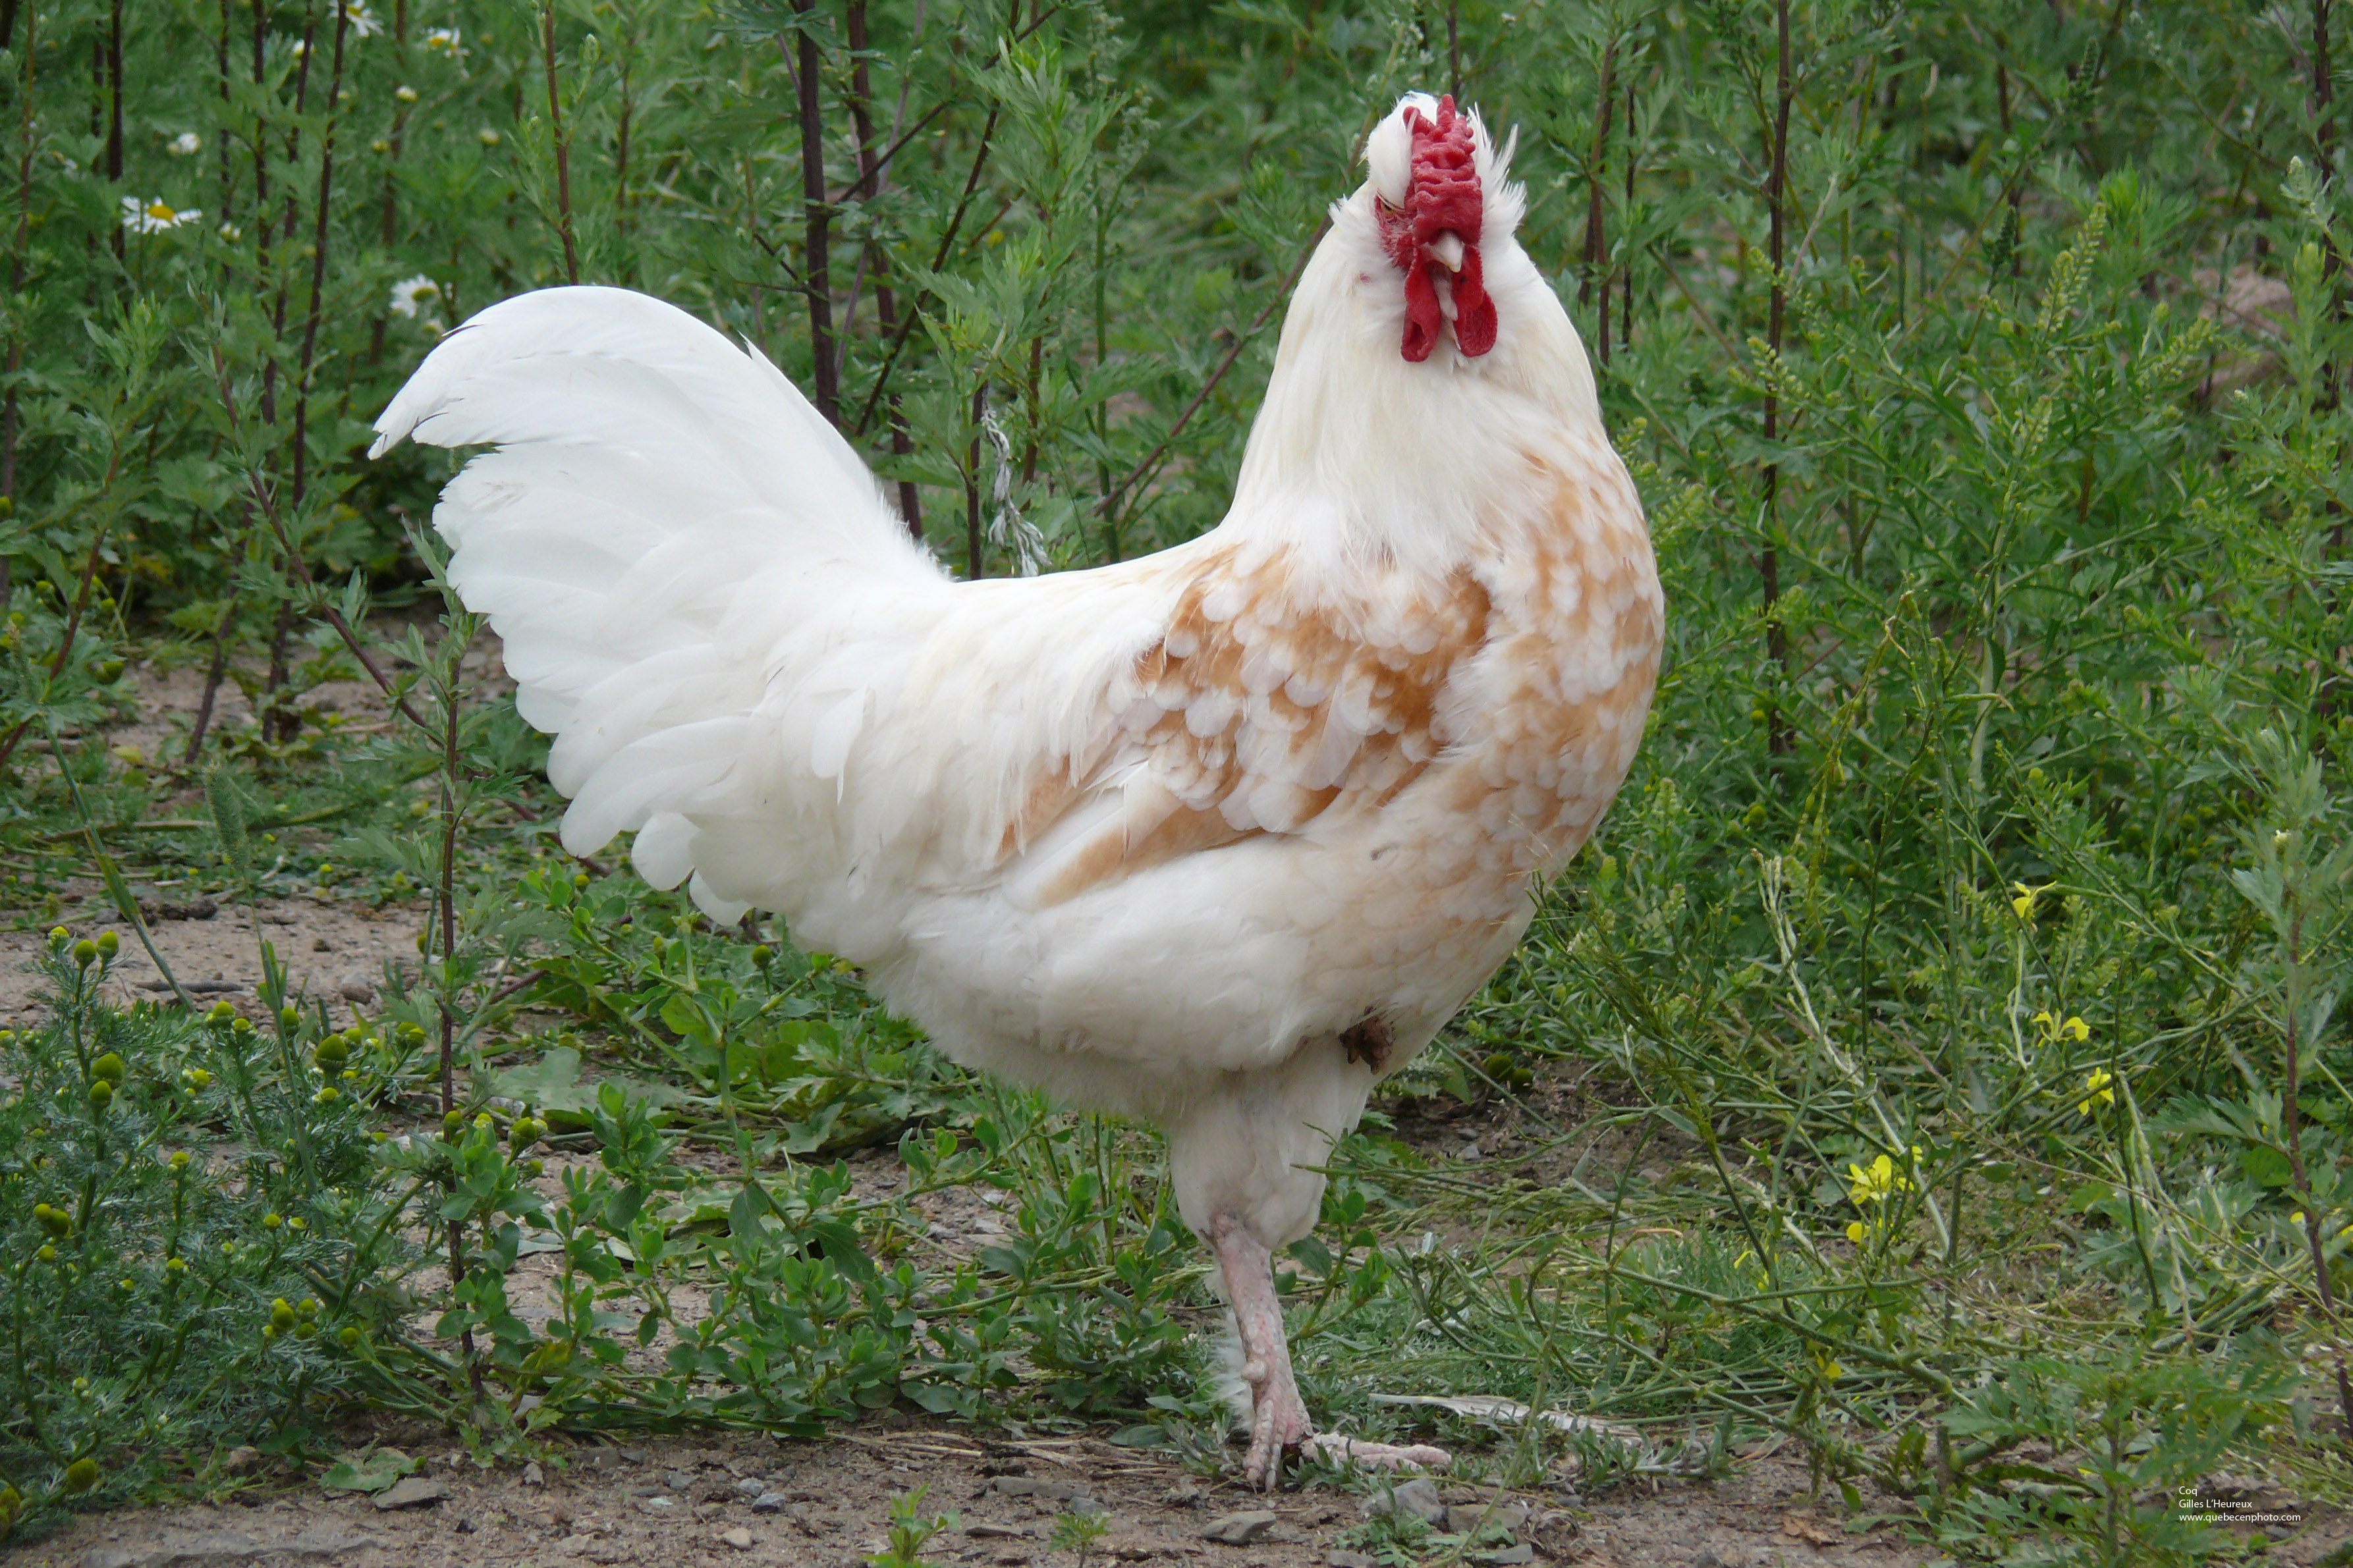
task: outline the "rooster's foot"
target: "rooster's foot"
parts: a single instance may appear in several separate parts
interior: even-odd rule
[[[1419,1469],[1442,1471],[1451,1467],[1451,1456],[1447,1450],[1427,1445],[1391,1445],[1331,1433],[1312,1434],[1300,1444],[1303,1456],[1335,1462],[1350,1462],[1369,1468],[1387,1469]]]

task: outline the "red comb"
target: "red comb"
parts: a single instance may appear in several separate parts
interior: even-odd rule
[[[1405,119],[1411,141],[1409,185],[1402,212],[1382,225],[1392,259],[1406,274],[1407,320],[1401,353],[1410,362],[1426,360],[1445,323],[1424,247],[1444,232],[1452,231],[1464,246],[1461,268],[1452,278],[1456,344],[1466,357],[1477,357],[1492,350],[1498,333],[1494,308],[1484,288],[1479,247],[1483,214],[1483,193],[1475,161],[1475,141],[1469,118],[1457,112],[1451,94],[1440,99],[1434,120],[1409,107]]]

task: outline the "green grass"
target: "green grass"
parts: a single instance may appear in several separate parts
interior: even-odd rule
[[[1460,5],[816,5],[805,79],[790,7],[396,5],[341,13],[319,4],[126,8],[73,1],[3,11],[4,359],[0,896],[21,928],[69,925],[51,1024],[0,1045],[0,1254],[21,1320],[58,1323],[0,1411],[0,1479],[23,1532],[81,1506],[212,1486],[220,1447],[256,1440],[315,1461],[353,1407],[408,1411],[510,1453],[559,1432],[710,1422],[810,1433],[900,1399],[961,1419],[1085,1422],[1218,1463],[1217,1404],[1197,1388],[1203,1258],[1173,1218],[1155,1141],[967,1079],[787,932],[714,931],[665,895],[560,855],[536,738],[460,672],[476,625],[442,610],[424,517],[449,460],[412,447],[369,465],[364,428],[443,328],[500,296],[578,276],[655,291],[761,343],[804,388],[834,365],[845,426],[957,570],[1008,572],[1017,512],[1059,567],[1165,546],[1217,521],[1265,371],[1283,286],[1361,132],[1402,88],[1451,83],[1522,134],[1528,243],[1594,349],[1603,407],[1648,502],[1670,605],[1669,663],[1634,779],[1513,961],[1338,1152],[1325,1226],[1294,1251],[1293,1327],[1310,1400],[1377,1435],[1431,1425],[1374,1393],[1486,1393],[1641,1424],[1650,1445],[1437,1423],[1476,1470],[1525,1483],[1578,1447],[1590,1477],[1712,1469],[1760,1433],[1789,1434],[1820,1479],[1962,1557],[2104,1563],[2209,1561],[2242,1548],[2161,1500],[2226,1464],[2341,1501],[2347,1248],[2347,588],[2341,132],[2311,90],[2312,18],[2219,8],[1792,6],[1785,71],[1772,8]],[[270,994],[258,1030],[94,1005],[73,952],[109,868],[122,886],[245,902],[312,889],[413,915],[427,951],[329,1075],[318,1009]],[[133,759],[107,750],[132,659],[239,685],[261,716]],[[965,1263],[930,1248],[911,1197],[859,1198],[842,1154],[894,1144],[913,1194],[973,1184],[1008,1194],[1007,1230]],[[1445,1100],[1516,1122],[1526,1146],[1474,1167],[1390,1135]],[[806,84],[824,125],[828,321],[813,322],[797,97]],[[411,711],[373,734],[316,705],[366,650]],[[551,1198],[526,1189],[533,1111],[594,1164]],[[547,1247],[565,1259],[556,1319],[515,1314],[508,1287]],[[175,1238],[220,1235],[198,1281],[169,1270]],[[124,1059],[105,1106],[89,1098],[99,1044]],[[194,1191],[168,1151],[244,1176]],[[205,215],[123,226],[125,197]]]

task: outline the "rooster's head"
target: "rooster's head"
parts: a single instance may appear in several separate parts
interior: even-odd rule
[[[1497,314],[1487,289],[1481,245],[1508,242],[1522,211],[1519,193],[1504,177],[1509,153],[1498,153],[1475,112],[1458,110],[1452,98],[1411,93],[1372,132],[1366,145],[1370,209],[1382,248],[1400,277],[1406,309],[1401,353],[1408,362],[1425,361],[1450,322],[1461,355],[1476,359],[1495,346]]]

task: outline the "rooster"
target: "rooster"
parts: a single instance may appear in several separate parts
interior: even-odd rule
[[[953,1060],[1165,1130],[1178,1211],[1216,1259],[1251,1485],[1273,1486],[1287,1450],[1392,1468],[1445,1465],[1444,1452],[1316,1432],[1294,1383],[1271,1257],[1316,1223],[1328,1157],[1380,1079],[1412,1059],[1516,946],[1543,883],[1585,842],[1628,773],[1655,687],[1664,610],[1639,496],[1605,433],[1581,341],[1514,234],[1525,200],[1477,114],[1412,93],[1368,136],[1366,183],[1341,202],[1297,286],[1228,515],[1213,531],[1146,559],[1044,576],[955,582],[904,532],[861,460],[771,363],[668,304],[619,289],[556,288],[497,303],[444,339],[376,422],[375,456],[406,437],[442,446],[491,444],[448,485],[435,514],[455,590],[501,634],[522,717],[554,738],[547,772],[570,802],[562,842],[583,856],[632,829],[634,867],[725,922],[754,908],[780,912],[799,942],[847,956]]]

